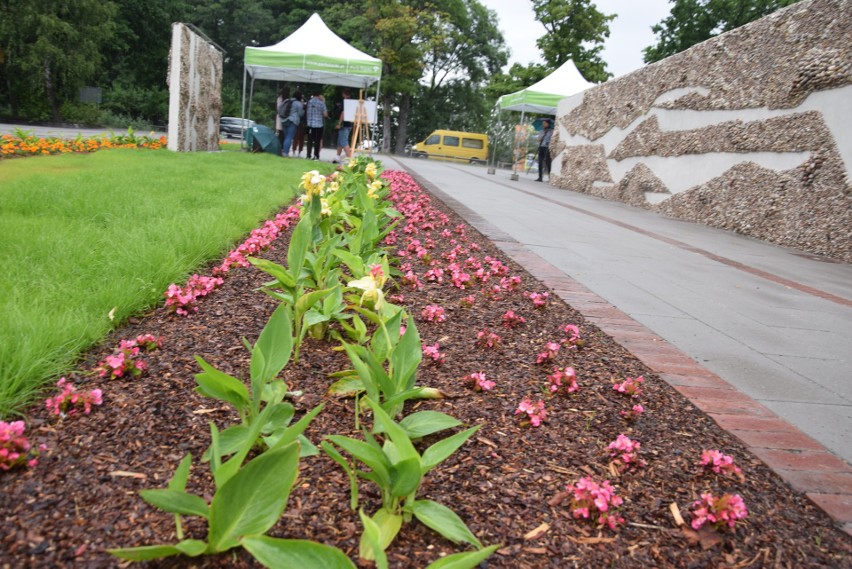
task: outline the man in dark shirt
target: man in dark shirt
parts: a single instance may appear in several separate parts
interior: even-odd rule
[[[538,175],[537,182],[542,182],[545,170],[549,178],[551,167],[550,144],[553,132],[551,121],[546,118],[542,123],[542,131],[538,138]]]

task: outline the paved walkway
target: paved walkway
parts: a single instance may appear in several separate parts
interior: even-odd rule
[[[531,175],[512,182],[507,171],[488,176],[486,168],[442,162],[379,156],[386,167],[404,169],[589,320],[609,334],[727,430],[739,438],[770,467],[828,512],[852,535],[852,385],[848,355],[852,349],[852,267],[703,226],[662,217],[651,212],[534,182]]]

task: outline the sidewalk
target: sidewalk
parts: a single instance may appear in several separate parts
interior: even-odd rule
[[[741,439],[755,454],[799,491],[804,492],[852,533],[852,382],[849,378],[849,353],[852,349],[852,267],[708,227],[666,218],[651,212],[534,182],[533,175],[512,182],[506,170],[488,176],[486,168],[444,162],[380,156],[385,167],[404,169],[584,316],[620,343],[727,430]]]

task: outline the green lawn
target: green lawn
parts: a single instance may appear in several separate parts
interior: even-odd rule
[[[237,152],[203,153],[175,153],[163,150],[105,150],[90,154],[73,154],[0,161],[0,315],[0,419],[21,411],[45,385],[73,366],[79,353],[102,339],[117,322],[163,301],[162,293],[171,282],[181,283],[202,264],[220,258],[250,231],[294,198],[301,173],[317,164],[301,160],[282,160],[272,155]],[[115,323],[107,317],[114,308]]]

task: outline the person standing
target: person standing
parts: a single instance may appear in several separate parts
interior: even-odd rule
[[[301,91],[298,90],[294,92],[289,114],[286,118],[282,118],[282,125],[284,132],[284,138],[282,150],[282,156],[289,157],[290,153],[291,145],[295,137],[296,131],[304,113],[304,106],[301,101],[302,95]]]
[[[336,129],[338,129],[337,152],[337,158],[332,162],[336,163],[339,162],[342,153],[345,153],[348,158],[351,158],[352,152],[349,139],[351,134],[352,126],[352,121],[344,121],[345,100],[350,99],[350,92],[344,88],[342,95],[343,100],[335,107],[335,117],[337,121]]]
[[[329,117],[327,109],[322,95],[319,88],[317,88],[308,102],[306,110],[307,120],[307,135],[308,137],[306,158],[315,160],[319,160],[320,148],[321,150],[324,127],[324,120]]]
[[[292,144],[294,154],[301,157],[301,153],[304,149],[307,132],[306,111],[302,115],[299,125],[297,127],[294,140]],[[300,100],[305,110],[306,108],[306,102],[303,96]]]
[[[550,119],[546,119],[542,121],[542,131],[538,138],[538,175],[537,182],[542,182],[545,171],[550,176],[551,167],[550,144],[553,132],[552,124]]]
[[[282,118],[279,114],[278,109],[281,109],[284,102],[289,99],[289,87],[285,86],[282,87],[276,100],[276,107],[275,128],[276,136],[279,142],[279,146],[283,149],[284,133],[282,122]]]

